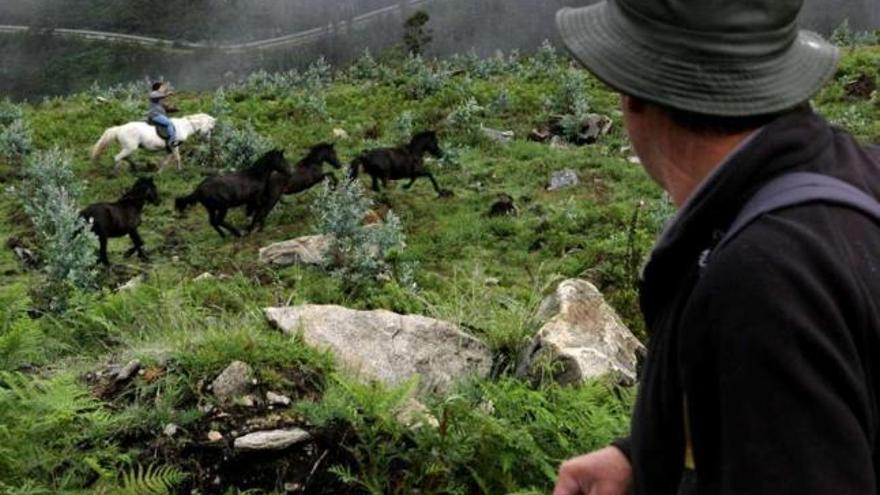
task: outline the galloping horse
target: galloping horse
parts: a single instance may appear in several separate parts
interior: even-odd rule
[[[114,157],[115,165],[114,171],[118,173],[122,163],[140,147],[150,151],[166,150],[166,141],[160,137],[155,127],[145,122],[135,121],[119,126],[108,128],[94,146],[91,155],[95,161],[114,140],[118,141],[123,149]],[[195,134],[204,135],[210,134],[215,124],[215,118],[207,114],[201,113],[178,118],[171,119],[177,131],[176,138],[182,142]],[[181,160],[178,148],[173,148],[162,163],[159,170],[161,172],[172,158],[176,160],[178,170],[181,170]]]
[[[139,178],[130,190],[114,203],[99,203],[93,204],[82,210],[80,214],[90,225],[93,232],[98,236],[100,244],[99,255],[99,261],[105,265],[109,265],[107,253],[107,239],[128,235],[134,246],[125,253],[126,258],[137,252],[142,261],[148,259],[143,247],[144,243],[137,230],[141,222],[141,214],[146,202],[158,205],[160,201],[156,186],[152,178]]]
[[[379,192],[379,181],[386,189],[389,180],[410,179],[403,189],[410,189],[418,177],[427,177],[440,197],[452,195],[451,191],[441,189],[434,177],[427,169],[424,162],[424,154],[430,154],[438,158],[444,155],[439,145],[437,136],[434,131],[426,131],[415,135],[408,144],[392,148],[380,148],[367,151],[353,160],[350,167],[349,178],[356,179],[361,168],[372,178],[372,190]]]
[[[336,169],[340,169],[342,166],[337,157],[334,144],[326,143],[321,143],[311,147],[306,156],[293,167],[291,175],[287,176],[277,173],[273,173],[270,178],[268,193],[266,197],[267,207],[271,210],[284,195],[296,194],[309,189],[325,180],[329,180],[334,188],[338,181],[333,174],[324,172],[323,163],[329,164]],[[249,208],[248,214],[252,213]]]
[[[238,238],[242,235],[240,231],[227,222],[225,218],[229,209],[246,205],[248,214],[253,216],[248,232],[252,231],[258,224],[261,229],[268,214],[275,205],[269,201],[270,177],[274,171],[287,178],[290,174],[290,167],[281,150],[274,150],[265,154],[246,170],[229,174],[207,178],[199,184],[192,194],[175,199],[175,207],[181,213],[196,203],[200,203],[208,210],[210,223],[221,237],[225,237],[224,228]]]

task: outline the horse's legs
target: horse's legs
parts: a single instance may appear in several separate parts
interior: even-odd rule
[[[126,257],[130,257],[133,253],[137,252],[140,259],[141,259],[147,262],[148,258],[144,249],[143,250],[144,243],[142,239],[136,229],[130,232],[129,236],[134,246],[125,253]]]
[[[115,167],[114,168],[114,173],[118,174],[122,165],[123,161],[127,161],[127,158],[132,154],[134,150],[132,150],[124,146],[123,148],[118,154],[114,156]]]
[[[407,184],[403,186],[403,189],[408,190],[413,186],[418,177],[417,176],[413,176]]]
[[[372,181],[372,190],[376,192],[379,192],[379,184],[377,176],[373,175],[371,175]]]
[[[226,234],[221,227],[221,223],[218,219],[217,210],[208,209],[209,216],[209,220],[211,225],[219,234],[221,238],[225,238]]]
[[[228,211],[227,209],[219,209],[216,217],[219,225],[225,228],[232,233],[235,237],[241,237],[241,234],[239,230],[227,222],[226,222],[225,218]]]
[[[182,171],[182,165],[179,147],[174,147],[173,150],[173,154],[174,158],[176,161],[177,165],[177,169],[178,171]]]
[[[107,253],[107,245],[108,241],[106,236],[99,234],[99,262],[106,266],[110,265]]]
[[[168,165],[171,160],[175,157],[174,153],[168,153],[161,163],[159,169],[157,173],[159,173],[163,172]],[[180,165],[179,156],[177,157],[178,161],[178,170],[180,170]]]

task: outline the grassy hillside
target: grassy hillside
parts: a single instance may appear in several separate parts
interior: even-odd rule
[[[162,205],[146,207],[142,231],[152,262],[123,260],[128,239],[111,240],[112,268],[99,270],[100,289],[77,292],[64,312],[44,311],[43,273],[23,268],[10,248],[0,252],[0,493],[243,493],[400,493],[547,493],[559,460],[604,444],[625,431],[632,391],[596,383],[572,388],[515,379],[511,364],[536,329],[529,319],[543,295],[561,279],[580,276],[595,283],[638,336],[645,338],[633,286],[638,269],[670,209],[659,189],[631,162],[614,95],[545,48],[534,57],[481,60],[462,56],[449,62],[363,61],[329,75],[317,69],[310,76],[261,74],[216,94],[182,94],[175,100],[183,113],[220,112],[222,121],[242,129],[248,125],[296,158],[314,142],[334,140],[334,129],[344,129],[350,138],[336,138],[337,150],[345,163],[366,147],[397,142],[420,128],[439,128],[449,158],[430,164],[442,186],[456,194],[439,200],[426,182],[373,195],[378,210],[391,209],[401,218],[407,244],[396,263],[410,268],[407,276],[353,287],[319,267],[270,268],[257,262],[257,249],[272,242],[315,233],[312,209],[318,190],[290,197],[271,214],[266,230],[240,239],[219,239],[200,207],[181,217],[174,212],[172,198],[190,192],[200,180],[224,167],[204,158],[205,144],[187,143],[184,170],[156,175]],[[269,328],[260,311],[264,306],[308,302],[421,314],[454,321],[486,341],[496,355],[493,379],[462,384],[455,394],[427,401],[441,427],[410,430],[393,420],[408,391],[353,383],[337,371],[333,359]],[[76,175],[85,187],[83,203],[116,200],[134,181],[134,173],[113,176],[110,155],[93,164],[87,155],[104,128],[140,118],[144,108],[122,90],[106,90],[46,101],[23,109],[37,149],[63,148],[70,154]],[[839,76],[816,101],[821,111],[866,140],[880,141],[880,99],[847,95],[846,87],[864,73],[878,78],[880,50],[864,46],[848,52]],[[316,448],[274,457],[236,457],[205,438],[213,429],[227,436],[254,417],[271,426],[300,425],[316,433]],[[295,399],[291,409],[218,408],[205,386],[234,359],[255,367],[260,390],[281,392]],[[612,130],[592,146],[552,146],[523,139],[555,113],[572,111],[574,98],[615,121]],[[12,188],[21,188],[18,166],[8,161],[0,167],[6,192],[0,200],[0,242],[41,251],[38,239]],[[97,372],[140,358],[145,372],[121,390],[107,390]],[[551,172],[568,168],[578,172],[580,185],[551,193],[544,189]],[[488,217],[489,208],[499,193],[511,194],[520,209],[519,217]],[[489,141],[479,133],[480,126],[514,130],[518,139],[506,145]],[[140,274],[145,280],[133,290],[115,291],[117,286]],[[141,168],[153,168],[160,157],[138,154]],[[174,437],[162,434],[169,422],[181,429]],[[246,221],[239,211],[231,219],[238,226]],[[206,271],[215,278],[193,280]]]

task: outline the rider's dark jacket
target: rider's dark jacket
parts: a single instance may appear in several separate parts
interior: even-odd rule
[[[643,273],[640,304],[651,335],[629,438],[617,443],[633,461],[636,494],[675,495],[684,471],[687,423],[696,467],[696,493],[762,495],[877,494],[880,372],[880,225],[864,214],[841,206],[813,203],[767,213],[710,257],[704,269],[699,268],[701,255],[717,241],[751,195],[772,178],[791,171],[817,172],[839,178],[880,199],[880,151],[860,146],[849,134],[834,128],[806,107],[782,116],[766,126],[738,151],[693,195],[661,239]]]

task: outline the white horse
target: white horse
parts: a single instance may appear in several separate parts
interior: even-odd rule
[[[115,163],[114,171],[118,173],[123,162],[140,147],[150,151],[166,150],[166,141],[159,136],[155,127],[145,122],[135,121],[119,126],[108,128],[94,146],[91,155],[92,159],[96,160],[113,141],[117,140],[123,149],[114,157]],[[178,118],[171,119],[176,129],[176,139],[181,142],[196,134],[201,135],[209,135],[214,128],[216,119],[208,114],[201,113]],[[172,158],[176,159],[178,171],[182,169],[179,148],[175,147],[161,163],[159,171],[161,172]]]

